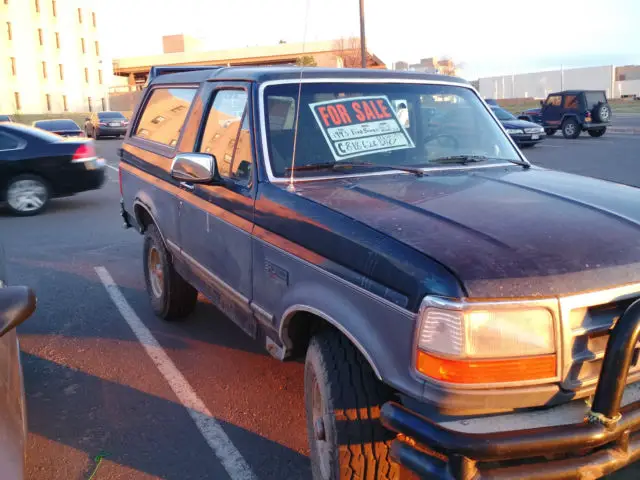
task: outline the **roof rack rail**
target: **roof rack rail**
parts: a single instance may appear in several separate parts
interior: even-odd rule
[[[214,70],[222,68],[221,66],[152,66],[149,73],[147,85],[157,77],[161,75],[185,72],[199,71],[210,70]]]

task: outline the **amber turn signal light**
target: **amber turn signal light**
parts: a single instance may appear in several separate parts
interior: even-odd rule
[[[556,354],[516,358],[483,360],[457,360],[438,357],[419,350],[417,354],[416,367],[419,372],[433,379],[451,383],[468,384],[501,383],[549,379],[556,377]]]

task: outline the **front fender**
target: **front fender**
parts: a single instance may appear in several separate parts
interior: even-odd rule
[[[288,336],[290,323],[296,313],[306,312],[323,319],[347,337],[368,362],[378,378],[392,387],[418,399],[422,393],[423,382],[411,374],[416,320],[416,315],[357,287],[327,275],[323,282],[301,282],[292,287],[282,298],[278,314],[280,339],[287,348],[292,348],[291,340]]]

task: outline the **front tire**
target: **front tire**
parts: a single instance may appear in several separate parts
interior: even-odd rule
[[[10,180],[7,186],[6,197],[8,207],[13,214],[19,216],[31,216],[39,214],[45,209],[49,202],[51,193],[47,183],[44,179],[36,175],[27,174],[17,176]]]
[[[313,480],[384,479],[399,479],[401,474],[400,466],[391,460],[389,444],[395,436],[380,424],[380,410],[383,404],[393,398],[393,392],[378,380],[368,363],[345,337],[334,331],[327,330],[318,334],[312,338],[306,355],[304,388],[307,423]]]
[[[558,130],[550,128],[545,128],[544,130],[547,136],[553,136],[556,132]]]
[[[578,138],[581,132],[580,126],[576,120],[571,117],[563,122],[562,127],[562,132],[564,137],[568,139],[574,139]]]
[[[598,129],[594,129],[588,130],[588,134],[592,137],[596,137],[595,138],[603,136],[606,131],[606,127],[605,127]]]
[[[152,308],[157,316],[168,321],[181,319],[192,313],[196,305],[198,292],[179,275],[174,268],[167,250],[156,226],[152,224],[147,227],[145,232],[143,253],[145,281]]]

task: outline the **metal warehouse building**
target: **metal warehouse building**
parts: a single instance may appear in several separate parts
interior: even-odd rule
[[[486,98],[504,99],[515,98],[545,98],[550,92],[572,89],[581,89],[604,90],[608,98],[619,98],[623,96],[640,96],[640,78],[628,78],[617,74],[619,70],[630,67],[616,67],[612,65],[605,66],[578,68],[547,71],[482,78],[479,79],[479,90],[482,96]],[[634,77],[634,75],[627,75],[627,77]]]

